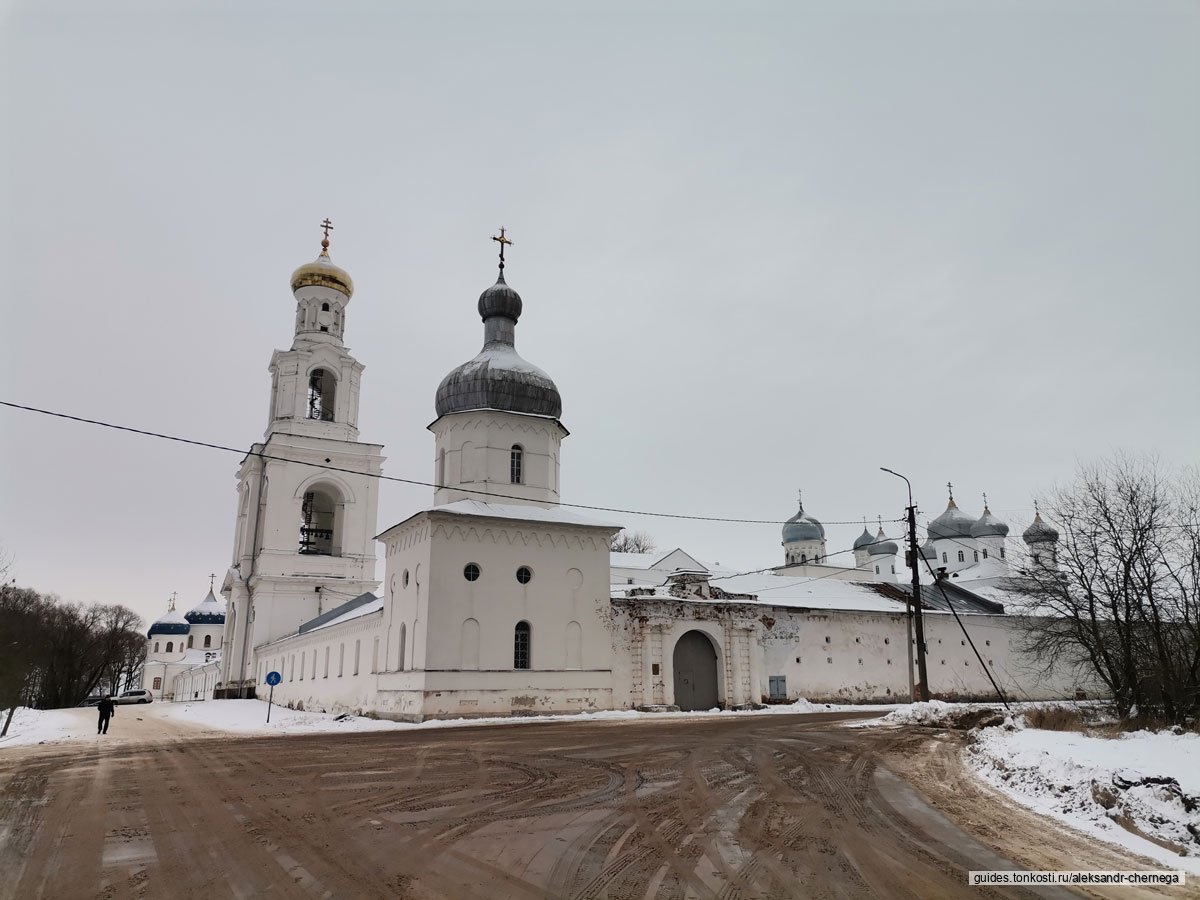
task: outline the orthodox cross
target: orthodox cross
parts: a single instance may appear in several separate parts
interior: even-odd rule
[[[173,611],[175,608],[177,592],[173,592],[171,596],[170,609]]]
[[[951,482],[947,482],[947,486],[949,494],[949,499],[953,502],[953,490]]]
[[[986,492],[983,492],[982,496],[984,501],[985,507],[985,511],[988,507],[988,503],[987,496]]]
[[[333,225],[330,219],[327,216],[323,221],[320,226],[323,229],[324,235],[321,245],[323,251],[327,251],[330,243],[329,238],[329,234],[333,229]]]
[[[881,533],[883,532],[881,515],[877,515],[878,524],[879,526],[879,530]]]
[[[500,268],[503,269],[505,262],[505,247],[514,243],[506,237],[506,229],[502,225],[499,230],[500,232],[499,236],[492,236],[492,240],[500,243],[500,251],[499,255],[500,263]]]
[[[210,593],[214,587],[215,577],[215,573],[210,573]]]

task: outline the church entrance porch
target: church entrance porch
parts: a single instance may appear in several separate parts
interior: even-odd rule
[[[682,711],[707,710],[718,706],[719,700],[717,650],[708,636],[696,629],[685,633],[676,643],[673,654],[673,671],[675,703]]]

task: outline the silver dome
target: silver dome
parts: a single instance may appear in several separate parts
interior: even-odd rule
[[[490,409],[559,418],[562,411],[561,397],[555,384],[545,372],[522,358],[515,349],[515,327],[522,310],[522,302],[518,293],[507,285],[501,272],[496,283],[482,293],[477,307],[485,326],[485,344],[476,357],[452,370],[441,382],[436,392],[435,407],[438,416],[471,410]]]
[[[952,497],[945,511],[928,525],[927,532],[932,539],[947,539],[970,538],[974,521],[970,516],[959,509]]]
[[[875,537],[872,535],[864,524],[864,532],[854,541],[852,549],[857,551],[874,543]]]
[[[937,552],[933,544],[932,539],[927,539],[920,549],[920,553],[923,559],[930,560],[937,560]]]
[[[990,509],[985,506],[983,514],[971,527],[970,536],[976,538],[993,536],[1006,537],[1009,532],[1009,526],[991,513]]]
[[[782,529],[782,543],[788,543],[808,541],[825,541],[824,527],[819,521],[805,513],[801,502],[799,510],[794,516],[787,520]]]
[[[872,544],[868,548],[869,555],[874,556],[884,555],[889,556],[895,556],[899,549],[897,543],[887,538],[881,528],[878,534],[873,540]]]
[[[1038,511],[1032,524],[1024,531],[1022,536],[1024,541],[1029,544],[1047,542],[1051,543],[1059,541],[1059,532],[1043,521]]]

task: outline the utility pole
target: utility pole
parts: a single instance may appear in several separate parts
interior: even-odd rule
[[[916,524],[916,507],[912,498],[911,484],[906,477],[895,471],[882,467],[882,471],[895,475],[905,480],[908,486],[909,504],[906,509],[908,526],[909,560],[912,573],[912,596],[909,607],[909,617],[915,619],[916,642],[918,675],[921,701],[930,700],[926,659],[926,645],[924,633],[919,570],[920,560]],[[912,672],[912,641],[910,637],[909,650],[909,671]]]

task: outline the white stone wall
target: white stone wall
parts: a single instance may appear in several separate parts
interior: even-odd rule
[[[444,488],[435,491],[434,505],[443,505],[464,499],[488,500],[490,495],[502,495],[498,503],[529,503],[550,506],[559,502],[559,458],[561,441],[568,433],[555,419],[493,410],[473,410],[444,416],[429,426],[436,437],[434,480]],[[522,448],[522,481],[514,484],[511,479],[511,455],[514,444]]]

